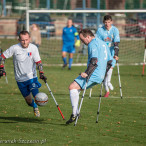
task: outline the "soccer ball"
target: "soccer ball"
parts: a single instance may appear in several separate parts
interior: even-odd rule
[[[48,97],[45,93],[39,92],[41,93],[36,94],[35,99],[36,104],[40,106],[43,106],[47,104],[48,102]]]

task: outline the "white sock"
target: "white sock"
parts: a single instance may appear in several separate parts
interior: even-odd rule
[[[109,90],[107,82],[107,76],[106,76],[103,83],[104,87],[107,93],[108,91],[109,93]]]
[[[78,113],[78,106],[79,98],[79,94],[80,90],[75,89],[71,89],[73,90],[70,90],[70,97],[72,108],[72,114],[76,116]]]
[[[113,90],[113,87],[111,83],[111,78],[113,70],[113,69],[110,68],[108,72],[107,73],[107,86],[111,89],[109,90]]]

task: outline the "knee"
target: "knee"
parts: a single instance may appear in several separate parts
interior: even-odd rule
[[[71,83],[68,88],[70,90],[74,89],[73,88],[73,84]]]

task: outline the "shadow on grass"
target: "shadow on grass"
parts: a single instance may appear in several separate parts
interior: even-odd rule
[[[0,117],[0,120],[2,120],[4,121],[0,121],[0,123],[11,123],[24,122],[36,123],[43,124],[44,119],[28,118],[22,117]],[[3,120],[7,120],[12,121],[10,122],[6,121]]]
[[[31,123],[46,124],[53,125],[57,125],[66,126],[65,122],[64,124],[59,122],[60,123],[56,123],[50,122],[51,123],[45,121],[47,120],[44,119],[29,118],[21,117],[0,117],[0,120],[4,120],[2,121],[0,121],[0,123],[7,123],[5,124],[11,123],[9,124],[15,123],[24,122]]]

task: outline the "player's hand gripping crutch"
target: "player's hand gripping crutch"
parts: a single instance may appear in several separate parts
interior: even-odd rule
[[[48,79],[45,78],[43,79],[52,97],[61,115],[64,121],[65,119],[62,113],[56,100],[55,99],[55,98],[46,80]]]
[[[80,104],[78,113],[76,119],[74,126],[76,126],[79,116],[82,104],[86,90],[88,81],[89,79],[89,77],[87,77],[86,80],[85,88],[83,92],[83,93]]]
[[[119,66],[118,60],[117,62],[117,68],[118,72],[119,84],[120,91],[121,99],[123,98],[122,95],[122,90],[120,77]]]

